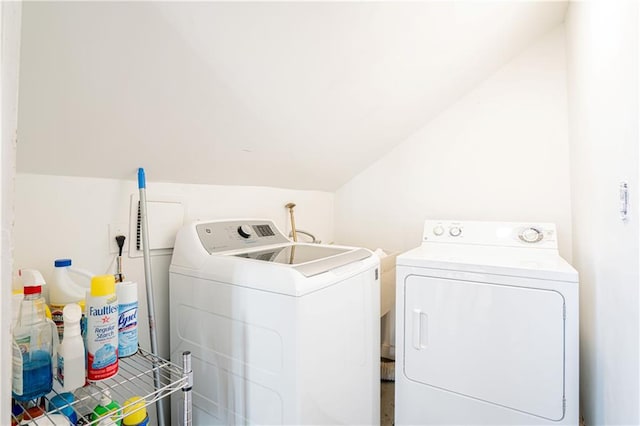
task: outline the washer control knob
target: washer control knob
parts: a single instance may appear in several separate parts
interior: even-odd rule
[[[438,225],[433,228],[433,234],[437,236],[439,236],[443,235],[444,231],[444,228],[440,225]]]
[[[462,231],[462,229],[458,226],[453,226],[449,228],[449,234],[453,237],[457,237],[461,235]]]
[[[248,225],[242,225],[237,228],[238,235],[239,234],[242,238],[246,238],[244,239],[251,237],[251,227]]]
[[[542,232],[535,228],[531,227],[525,229],[520,233],[519,238],[523,241],[529,243],[534,243],[539,241],[542,240],[543,236]]]

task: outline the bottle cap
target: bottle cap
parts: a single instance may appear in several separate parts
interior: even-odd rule
[[[124,281],[116,284],[116,289],[118,301],[121,305],[122,304],[137,302],[138,298],[137,282],[128,281]]]
[[[24,293],[25,295],[38,294],[42,292],[41,290],[41,286],[39,285],[37,286],[25,286],[24,289]]]
[[[145,400],[139,396],[134,396],[125,401],[123,411],[124,418],[123,419],[123,425],[129,426],[142,424],[146,417],[147,417],[146,404]]]
[[[72,260],[70,259],[56,259],[54,262],[54,266],[57,267],[64,267],[71,266],[72,264]]]
[[[114,276],[109,274],[110,275],[104,275],[94,276],[91,280],[91,296],[105,296],[110,295],[115,293],[115,280]]]

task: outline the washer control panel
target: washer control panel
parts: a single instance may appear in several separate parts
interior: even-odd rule
[[[458,240],[462,238],[464,233],[464,227],[462,222],[443,221],[435,221],[432,223],[425,224],[424,235],[423,241],[435,240],[442,241]]]
[[[427,220],[424,224],[423,243],[444,243],[465,244],[520,247],[527,246],[533,246],[541,248],[557,248],[556,225],[548,223],[487,222],[473,221]]]
[[[272,221],[266,220],[232,220],[230,221],[216,221],[196,224],[195,227],[197,234],[204,248],[210,253],[247,248],[247,246],[262,246],[290,242],[279,230]]]

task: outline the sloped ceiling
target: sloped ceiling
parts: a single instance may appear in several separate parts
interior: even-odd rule
[[[23,6],[22,45],[19,103],[18,172],[125,179],[134,179],[137,166],[146,167],[148,181],[265,186],[333,191],[405,139],[542,34],[562,22],[567,2],[454,2],[442,2],[256,2],[178,2],[25,2]]]

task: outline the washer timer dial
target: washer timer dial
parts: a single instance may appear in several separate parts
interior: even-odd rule
[[[540,241],[543,239],[543,235],[541,231],[534,227],[530,227],[524,229],[519,235],[520,240],[529,243],[535,243]]]
[[[238,227],[237,230],[238,233],[241,237],[246,239],[251,237],[252,228],[248,225],[242,225]]]
[[[457,237],[461,235],[462,231],[462,229],[458,226],[451,226],[449,229],[449,234],[453,237]]]

